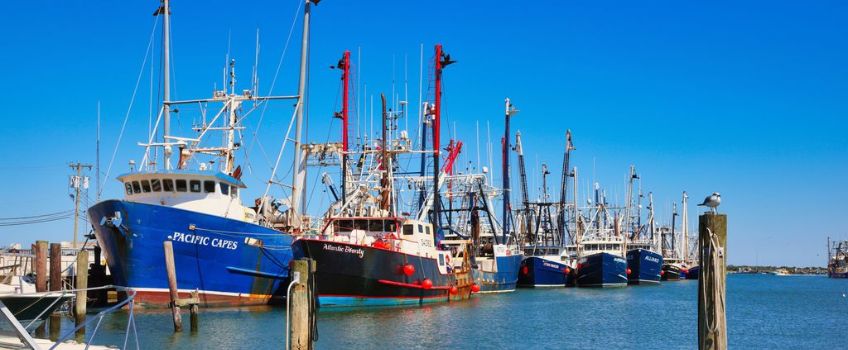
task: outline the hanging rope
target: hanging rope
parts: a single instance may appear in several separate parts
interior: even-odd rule
[[[717,236],[707,227],[708,241],[707,254],[705,257],[703,249],[701,253],[701,259],[702,265],[707,265],[710,267],[705,269],[702,266],[703,275],[702,279],[712,281],[712,285],[719,286],[723,284],[724,273],[723,264],[723,251],[719,244]],[[725,305],[724,294],[717,287],[709,296],[706,287],[707,283],[699,283],[699,290],[705,302],[704,307],[708,332],[713,333],[718,332],[718,323],[716,305]]]

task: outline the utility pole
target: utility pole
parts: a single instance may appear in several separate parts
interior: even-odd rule
[[[75,207],[74,214],[73,243],[73,248],[76,249],[78,240],[78,232],[79,210],[81,188],[88,189],[88,180],[82,176],[82,170],[85,168],[91,171],[92,165],[88,164],[83,164],[78,162],[70,164],[70,168],[74,170],[76,174],[71,177],[70,185],[74,188],[75,193],[74,198],[74,203]]]

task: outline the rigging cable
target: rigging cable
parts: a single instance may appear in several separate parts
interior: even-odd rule
[[[140,82],[146,66],[148,54],[152,48],[156,30],[158,26],[158,18],[154,20],[154,24],[149,41],[135,86],[132,95],[131,100],[124,118],[118,138],[105,175],[104,180],[108,179],[116,155],[128,120],[133,106]],[[98,197],[102,194],[103,184],[98,184]]]

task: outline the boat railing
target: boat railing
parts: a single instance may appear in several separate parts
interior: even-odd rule
[[[108,290],[112,289],[128,293],[127,297],[114,305],[99,312],[92,317],[86,317],[86,320],[78,325],[73,329],[58,337],[57,339],[49,349],[54,349],[58,347],[75,335],[78,331],[87,327],[96,320],[96,323],[88,338],[84,343],[87,349],[94,339],[105,316],[127,306],[128,310],[128,316],[124,342],[121,348],[126,350],[130,339],[130,334],[132,334],[135,342],[135,348],[140,349],[134,314],[134,299],[136,295],[136,291],[130,288],[112,285],[94,287],[79,289],[69,289],[61,291],[55,291],[35,293],[20,293],[24,296],[29,295],[39,296],[38,300],[51,297],[57,297],[50,305],[43,310],[25,326],[21,325],[13,316],[9,320],[15,329],[18,336],[26,345],[34,349],[41,349],[33,338],[29,335],[29,329],[35,325],[38,320],[43,318],[48,310],[53,310],[56,303],[62,302],[66,300],[63,296],[69,296],[76,295],[77,292],[85,292],[99,290]]]

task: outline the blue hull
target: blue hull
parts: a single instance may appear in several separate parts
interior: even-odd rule
[[[626,275],[627,263],[623,257],[603,252],[605,253],[598,253],[582,258],[578,265],[577,278],[577,287],[623,287],[627,285],[628,279]]]
[[[700,266],[694,266],[689,269],[686,273],[686,277],[685,278],[689,280],[699,280]]]
[[[292,237],[269,228],[241,221],[169,207],[116,200],[108,200],[99,203],[89,209],[89,215],[99,244],[103,250],[115,284],[137,289],[137,303],[152,306],[165,306],[169,303],[167,276],[164,261],[163,242],[170,239],[173,243],[178,288],[182,294],[198,289],[203,306],[263,304],[284,295],[289,263],[292,257],[291,247]]]
[[[532,256],[525,258],[522,262],[518,283],[519,287],[526,287],[530,288],[537,287],[562,287],[574,284],[575,276],[574,269],[564,263],[541,258],[541,257]]]
[[[518,280],[520,267],[523,256],[521,255],[506,256],[496,257],[496,261],[497,271],[485,271],[479,268],[472,270],[474,280],[480,287],[480,293],[487,293],[515,291]]]
[[[630,272],[628,275],[628,284],[658,284],[660,283],[663,258],[661,254],[649,250],[641,249],[634,249],[627,252],[627,265]]]

